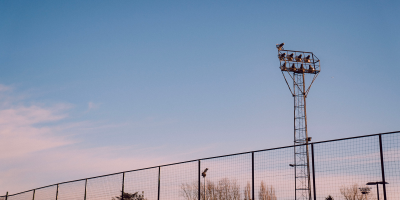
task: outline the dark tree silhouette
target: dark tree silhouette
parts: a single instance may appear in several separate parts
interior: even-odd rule
[[[330,194],[329,196],[324,199],[326,200],[334,200],[334,199]]]
[[[121,199],[126,200],[147,200],[144,196],[144,191],[142,191],[142,194],[139,194],[139,192],[131,193],[124,192],[123,195],[123,199],[122,196],[122,191],[120,196],[113,197],[112,200],[123,200]]]

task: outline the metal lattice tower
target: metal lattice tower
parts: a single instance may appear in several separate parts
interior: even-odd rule
[[[295,169],[295,200],[311,200],[311,191],[310,174],[308,142],[311,141],[311,137],[308,137],[307,126],[306,103],[306,98],[311,87],[311,86],[321,70],[320,65],[320,61],[312,52],[308,52],[288,50],[284,50],[283,47],[284,43],[276,45],[278,52],[278,57],[280,61],[280,69],[287,84],[294,98],[294,164],[289,165]],[[306,82],[306,76],[312,76],[312,79],[308,85]],[[288,80],[293,83],[294,84],[289,84]]]

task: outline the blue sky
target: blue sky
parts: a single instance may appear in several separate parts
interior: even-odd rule
[[[0,139],[1,152],[0,159],[0,193],[13,193],[53,183],[125,170],[230,153],[291,145],[293,140],[293,100],[280,72],[275,44],[285,42],[285,49],[311,51],[321,59],[322,71],[312,88],[307,100],[309,134],[315,141],[400,130],[399,64],[396,60],[400,55],[399,1],[281,1],[277,2],[259,1],[79,1],[2,1],[0,3]]]

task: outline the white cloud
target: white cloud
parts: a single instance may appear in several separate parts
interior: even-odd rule
[[[88,102],[88,107],[87,112],[91,110],[93,110],[98,109],[101,104],[100,103]]]
[[[60,120],[66,117],[66,114],[57,114],[60,108],[44,108],[36,106],[18,106],[0,110],[0,159],[12,157],[14,158],[19,156],[23,156],[29,153],[70,144],[72,142],[60,136],[55,136],[52,126],[36,126],[40,123],[52,122]]]
[[[141,147],[133,145],[127,146],[106,146],[90,147],[87,142],[77,136],[88,133],[93,134],[100,130],[114,129],[127,125],[126,123],[114,124],[85,121],[75,121],[68,115],[72,106],[65,104],[58,104],[49,106],[29,103],[29,99],[16,100],[15,96],[21,96],[12,92],[7,94],[3,91],[12,91],[6,86],[0,85],[0,176],[0,195],[7,191],[11,194],[58,182],[111,173],[156,165],[171,160],[166,157],[158,156],[153,152],[158,151],[163,147]],[[88,109],[96,109],[100,105],[89,101]]]
[[[12,90],[12,87],[8,86],[7,86],[0,84],[0,92],[8,91]]]

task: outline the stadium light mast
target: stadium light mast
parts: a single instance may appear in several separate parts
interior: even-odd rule
[[[278,50],[278,57],[280,61],[280,69],[291,93],[294,98],[294,164],[289,165],[295,169],[295,200],[311,200],[310,168],[309,163],[309,153],[308,144],[311,139],[308,135],[307,128],[306,101],[307,96],[311,87],[311,86],[321,71],[320,60],[311,52],[284,50],[284,43],[275,45]],[[308,85],[305,81],[305,76],[309,76],[313,78]]]

